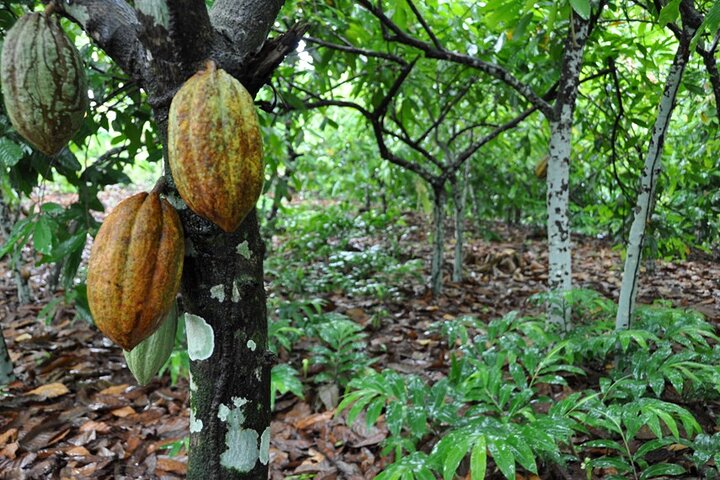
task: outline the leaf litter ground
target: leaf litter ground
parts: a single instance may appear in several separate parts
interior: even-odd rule
[[[33,300],[29,305],[18,305],[14,278],[5,259],[0,264],[0,320],[18,378],[0,396],[0,478],[185,478],[187,455],[181,441],[188,435],[188,383],[183,377],[173,386],[167,374],[143,387],[138,386],[125,366],[122,351],[83,321],[73,321],[74,308],[62,305],[62,294],[47,291],[45,284],[51,268],[32,266],[32,251],[25,254]],[[428,333],[432,323],[471,314],[488,321],[513,310],[536,314],[538,310],[527,301],[530,296],[543,291],[547,278],[546,245],[537,231],[497,224],[491,226],[503,241],[482,241],[471,228],[466,246],[466,274],[463,282],[450,283],[450,244],[445,259],[445,290],[443,296],[433,301],[422,280],[409,280],[398,286],[399,296],[388,298],[350,295],[338,290],[323,293],[324,310],[342,313],[365,327],[368,338],[368,354],[377,360],[373,368],[416,374],[435,380],[445,375],[448,368],[447,347],[436,333]],[[380,456],[380,445],[388,433],[382,417],[375,427],[367,428],[362,418],[350,425],[331,407],[337,400],[324,395],[327,390],[306,380],[304,401],[288,394],[278,399],[272,422],[271,478],[373,479],[391,459]],[[639,301],[644,304],[662,298],[679,307],[696,309],[717,325],[720,320],[720,266],[715,258],[700,256],[677,263],[657,262],[654,271],[643,271]],[[575,238],[574,281],[578,287],[591,288],[616,301],[621,278],[621,257],[607,243],[589,238]],[[427,221],[408,214],[398,246],[407,258],[428,259]],[[353,238],[346,248],[359,251],[379,245],[382,249],[391,239],[381,234]],[[300,341],[291,352],[280,351],[279,360],[298,366],[309,356],[310,341]],[[55,299],[61,302],[49,322],[38,319],[42,309]],[[697,415],[706,431],[712,431],[716,422],[711,415]],[[115,204],[129,192],[113,191],[104,200],[107,205]],[[267,290],[282,299],[285,293],[271,276]],[[380,307],[388,314],[380,325],[371,320]],[[554,471],[542,472],[541,478],[557,478]],[[66,203],[69,198],[57,197],[52,200]],[[579,390],[587,385],[571,385]]]

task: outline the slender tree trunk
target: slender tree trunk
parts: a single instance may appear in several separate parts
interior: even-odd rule
[[[455,209],[455,245],[453,269],[453,274],[452,278],[453,282],[458,282],[462,281],[463,275],[463,257],[464,235],[464,226],[466,203],[467,180],[469,172],[470,163],[466,161],[461,175],[456,175],[456,179],[453,185]]]
[[[433,186],[433,225],[434,229],[433,250],[431,264],[431,288],[433,296],[437,297],[441,294],[443,281],[442,270],[445,235],[444,223],[446,199],[446,192],[443,184],[438,186]]]
[[[547,228],[549,255],[549,288],[552,296],[548,304],[548,316],[550,321],[558,324],[566,331],[570,329],[571,310],[563,295],[572,288],[571,239],[569,220],[569,179],[573,117],[583,59],[583,51],[589,35],[589,22],[580,18],[577,14],[573,14],[570,31],[566,40],[562,69],[554,111],[554,118],[550,119],[551,137],[550,136],[547,178],[547,198],[548,220]]]
[[[696,29],[686,26],[683,31],[677,51],[667,76],[665,88],[659,104],[658,111],[640,180],[641,184],[639,193],[634,211],[635,213],[628,240],[627,250],[616,320],[616,330],[629,329],[636,301],[642,250],[645,240],[646,229],[647,223],[651,215],[657,181],[662,169],[661,161],[665,137],[672,115],[678,90],[690,55],[689,47],[691,39]]]
[[[19,303],[24,305],[30,303],[32,296],[28,281],[28,277],[21,272],[18,266],[18,260],[22,260],[22,252],[18,252],[17,256],[11,256],[8,265],[12,271],[13,278],[16,286],[16,295]],[[18,206],[14,215],[11,207],[0,194],[0,233],[4,239],[8,239],[13,226],[20,216],[20,210]]]
[[[0,328],[0,386],[7,385],[15,379],[13,371],[13,364],[10,358],[4,336]]]

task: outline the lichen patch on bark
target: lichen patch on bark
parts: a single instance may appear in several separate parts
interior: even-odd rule
[[[263,432],[261,436],[260,442],[259,453],[259,460],[263,465],[267,465],[269,461],[270,434],[270,427],[267,427]]]
[[[237,245],[237,249],[236,249],[238,254],[247,260],[251,260],[252,253],[249,248],[249,245],[247,240],[244,241]]]
[[[188,348],[188,355],[190,359],[196,361],[205,360],[211,356],[214,350],[214,332],[211,326],[201,317],[192,314],[186,313],[185,320]]]
[[[255,430],[242,428],[245,421],[244,409],[249,400],[241,397],[233,397],[233,408],[221,403],[217,415],[220,420],[227,423],[227,430],[225,438],[226,450],[221,454],[220,463],[226,468],[243,472],[252,471],[259,457],[265,465],[269,456],[269,449],[267,456],[263,451],[264,442],[269,444],[269,432],[267,440],[260,438]]]
[[[225,301],[225,296],[224,285],[220,284],[212,287],[211,286],[210,292],[211,298],[213,298],[217,300],[221,303]]]

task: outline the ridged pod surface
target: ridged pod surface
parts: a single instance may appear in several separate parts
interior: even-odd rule
[[[87,287],[89,306],[97,327],[107,336],[126,350],[131,350],[155,331],[171,307],[179,290],[184,256],[184,243],[181,223],[178,214],[169,203],[154,192],[148,193],[143,192],[123,200],[107,217],[100,229],[93,244],[88,267]]]
[[[171,354],[174,347],[178,316],[176,303],[174,303],[156,331],[147,338],[141,342],[130,351],[123,351],[128,367],[140,385],[145,385],[158,373]]]
[[[7,33],[3,46],[0,70],[5,107],[12,124],[25,139],[39,150],[48,155],[54,154],[63,148],[83,124],[85,113],[88,107],[88,96],[84,69],[77,50],[64,33],[56,19],[47,17],[41,13],[31,13],[20,18]]]
[[[254,207],[261,193],[264,179],[264,168],[262,154],[262,140],[257,116],[252,98],[240,82],[210,61],[203,70],[190,77],[173,98],[169,114],[168,133],[168,156],[173,178],[181,197],[194,212],[210,220],[227,232],[235,231],[245,217]]]

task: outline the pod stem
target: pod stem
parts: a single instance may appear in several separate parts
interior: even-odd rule
[[[208,72],[213,73],[217,70],[217,66],[214,60],[210,59],[207,59],[205,63],[205,68]]]
[[[59,10],[58,7],[57,3],[55,1],[51,1],[47,6],[44,11],[44,15],[48,18]]]
[[[166,180],[164,176],[161,176],[157,181],[150,193],[155,195],[155,193],[160,194],[164,189],[166,185]]]

